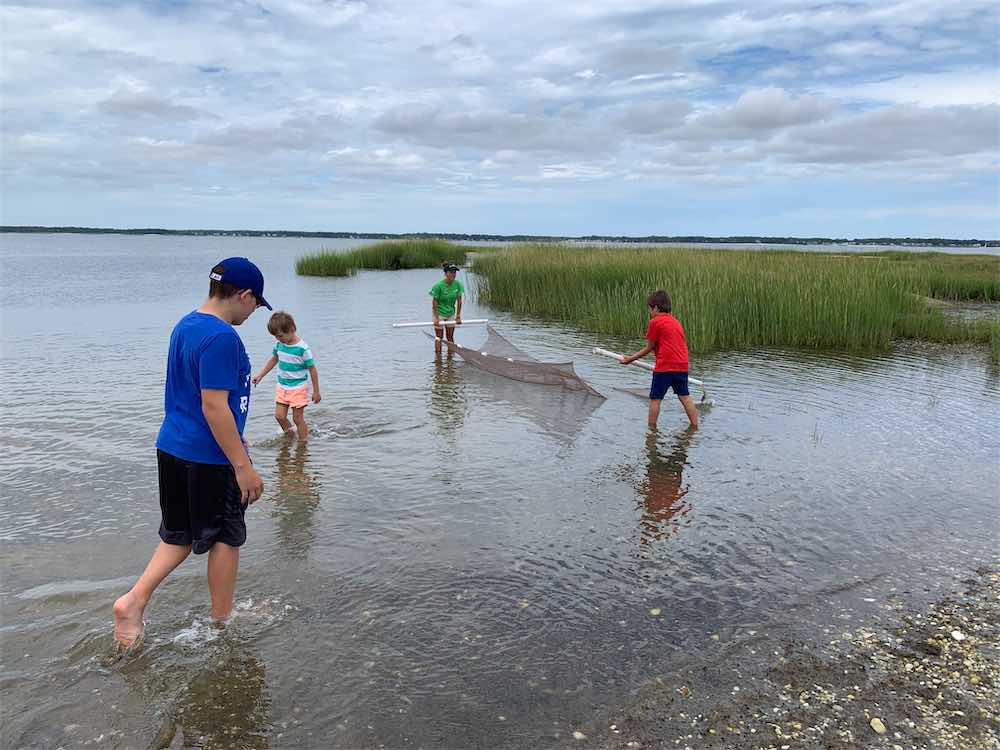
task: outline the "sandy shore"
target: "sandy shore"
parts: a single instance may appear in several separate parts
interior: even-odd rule
[[[766,635],[728,650],[716,663],[687,668],[659,679],[640,692],[634,700],[577,732],[572,744],[609,750],[644,748],[746,748],[775,750],[860,748],[970,750],[1000,749],[1000,572],[981,568],[964,583],[964,593],[942,599],[922,612],[898,611],[897,626],[880,634],[864,628],[855,629],[828,643],[771,642]]]

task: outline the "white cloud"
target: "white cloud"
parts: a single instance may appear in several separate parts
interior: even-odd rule
[[[986,105],[1000,102],[1000,76],[995,69],[947,72],[915,73],[892,77],[881,81],[855,83],[848,87],[840,86],[827,88],[828,95],[857,100],[873,100],[883,102],[908,103],[926,106]]]
[[[658,99],[660,100],[641,101],[629,106],[622,113],[618,120],[620,127],[627,131],[644,134],[660,133],[680,125],[691,110],[690,104],[682,99]]]
[[[442,43],[422,45],[419,50],[428,54],[436,61],[447,66],[457,76],[461,78],[479,76],[488,72],[494,67],[495,63],[484,47],[476,42],[466,34],[461,33]]]
[[[13,141],[22,148],[27,149],[47,149],[58,148],[64,146],[66,142],[64,138],[56,135],[48,134],[24,133],[13,137]]]
[[[514,179],[519,182],[545,182],[559,180],[592,180],[605,178],[611,176],[612,172],[599,166],[582,163],[564,163],[560,164],[550,164],[542,165],[534,175],[518,175]]]
[[[649,191],[678,185],[769,188],[795,181],[804,199],[825,178],[843,180],[858,197],[872,184],[922,185],[952,204],[969,204],[966,191],[985,189],[1000,162],[996,106],[1000,90],[993,65],[998,9],[986,0],[873,0],[811,4],[793,0],[686,0],[682,2],[581,0],[574,4],[429,0],[418,5],[340,0],[276,0],[262,5],[234,0],[155,5],[130,1],[41,0],[0,7],[4,52],[2,69],[5,214],[34,211],[123,190],[152,206],[177,185],[176,206],[193,193],[248,202],[314,195],[331,181],[366,195],[394,195],[407,202],[421,185],[447,201],[451,189],[492,202],[532,192],[537,213],[575,182],[601,188],[601,200],[615,200],[624,182],[640,180]]]
[[[372,150],[364,150],[352,147],[345,147],[338,149],[333,149],[324,156],[326,160],[341,166],[364,168],[411,170],[418,169],[426,164],[426,159],[418,153],[402,153],[386,148],[380,148]]]
[[[573,116],[533,114],[495,110],[462,112],[452,112],[443,107],[404,106],[394,108],[378,118],[374,124],[375,128],[396,139],[442,148],[468,148],[484,150],[508,149],[538,151],[587,151],[594,153],[610,146],[612,133],[593,125],[574,121]]]
[[[905,50],[899,46],[890,45],[878,40],[868,39],[859,39],[832,43],[826,47],[825,53],[836,58],[879,57],[897,57],[904,54]]]
[[[748,91],[742,94],[733,105],[703,113],[691,122],[688,129],[688,136],[699,139],[716,137],[739,138],[767,138],[780,129],[826,119],[834,113],[834,106],[832,102],[808,95],[795,97],[783,89],[775,87]]]
[[[900,105],[843,117],[825,122],[811,124],[782,134],[763,148],[787,160],[810,163],[846,164],[895,162],[927,157],[948,158],[995,151],[999,148],[997,127],[1000,106],[973,108],[924,108]]]
[[[127,117],[150,117],[161,120],[180,121],[196,120],[209,115],[187,105],[175,103],[149,93],[132,90],[120,89],[98,105],[103,111],[114,116]]]

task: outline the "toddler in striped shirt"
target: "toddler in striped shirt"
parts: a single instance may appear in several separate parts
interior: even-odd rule
[[[259,373],[251,379],[255,386],[277,365],[278,371],[275,400],[275,417],[285,434],[291,434],[293,424],[300,440],[308,439],[308,427],[304,418],[304,410],[310,399],[309,386],[310,378],[312,386],[312,402],[318,404],[321,400],[318,372],[309,346],[297,333],[295,321],[289,313],[280,311],[273,313],[267,324],[268,331],[277,339],[272,354]],[[288,419],[288,409],[292,408],[292,421]]]

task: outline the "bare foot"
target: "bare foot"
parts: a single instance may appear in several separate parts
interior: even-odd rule
[[[144,605],[139,602],[137,597],[131,591],[116,600],[113,606],[115,621],[114,636],[116,641],[125,648],[130,648],[137,644],[142,638],[144,633],[144,624],[143,617]]]

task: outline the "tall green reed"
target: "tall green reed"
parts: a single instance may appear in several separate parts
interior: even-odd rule
[[[467,254],[466,249],[443,240],[433,239],[405,239],[381,242],[344,252],[326,249],[300,257],[296,262],[296,272],[300,275],[323,276],[352,276],[358,269],[393,270],[436,267],[449,260],[459,264],[465,263]]]
[[[476,259],[479,299],[504,309],[572,323],[588,330],[618,336],[641,337],[647,321],[646,296],[655,289],[666,289],[671,296],[674,312],[684,323],[690,348],[699,352],[766,346],[858,350],[887,348],[894,337],[907,336],[931,337],[937,340],[978,340],[984,334],[929,310],[920,298],[927,286],[918,282],[912,269],[901,269],[889,260],[797,252],[646,248],[626,249],[527,244]]]

